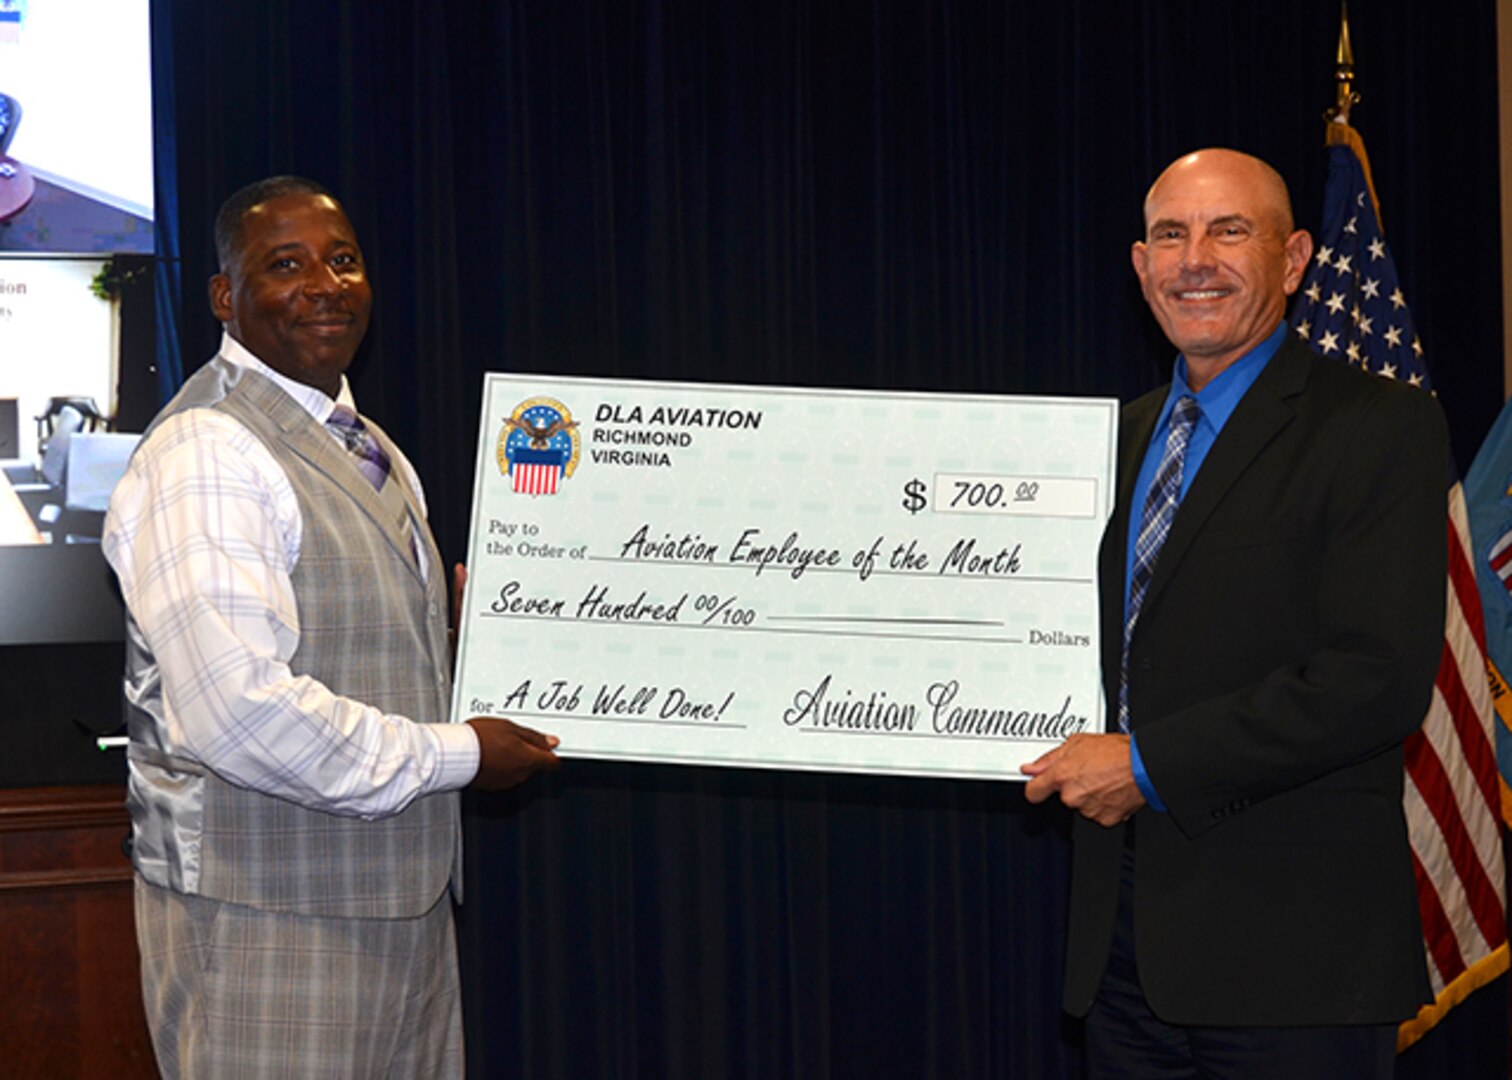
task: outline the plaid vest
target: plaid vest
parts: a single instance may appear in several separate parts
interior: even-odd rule
[[[219,356],[193,376],[153,423],[187,408],[208,407],[224,411],[256,434],[282,468],[297,495],[302,519],[301,550],[292,580],[301,626],[300,644],[289,662],[294,674],[312,676],[338,694],[424,724],[448,721],[450,687],[443,563],[406,482],[396,475],[381,495],[361,476],[338,441],[270,380]],[[134,862],[146,881],[183,891],[271,910],[335,917],[412,917],[430,910],[450,881],[461,898],[459,804],[456,792],[420,797],[397,815],[370,821],[310,809],[222,781],[209,768],[166,752],[160,687],[155,663],[134,621],[128,616],[126,685]],[[428,584],[419,577],[402,525],[411,514],[430,567]],[[386,435],[370,424],[370,430],[395,456]]]

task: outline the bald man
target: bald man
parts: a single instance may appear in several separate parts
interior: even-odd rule
[[[1312,255],[1312,238],[1295,228],[1285,183],[1264,161],[1229,150],[1204,150],[1178,159],[1153,184],[1144,202],[1145,234],[1131,255],[1147,304],[1178,353],[1171,381],[1123,410],[1117,506],[1104,537],[1100,562],[1104,681],[1110,733],[1075,736],[1025,768],[1031,802],[1056,796],[1076,814],[1065,1008],[1086,1019],[1089,1071],[1096,1077],[1391,1077],[1396,1025],[1430,997],[1402,802],[1403,741],[1425,714],[1439,658],[1444,613],[1446,430],[1432,396],[1313,354],[1285,330],[1284,311]]]

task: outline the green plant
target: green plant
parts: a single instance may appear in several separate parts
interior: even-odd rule
[[[100,269],[90,281],[90,290],[97,297],[107,300],[117,299],[125,287],[142,278],[148,273],[149,265],[128,266],[114,256],[104,262]]]

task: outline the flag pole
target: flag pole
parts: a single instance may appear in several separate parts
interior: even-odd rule
[[[1496,21],[1501,141],[1500,161],[1502,222],[1503,310],[1512,313],[1512,0],[1496,0]],[[1504,320],[1504,399],[1512,399],[1512,317]]]
[[[1325,120],[1345,125],[1349,123],[1350,108],[1361,101],[1361,96],[1353,89],[1354,71],[1354,60],[1350,41],[1347,8],[1347,0],[1341,0],[1341,24],[1335,66],[1336,104],[1324,113]]]
[[[1341,0],[1341,20],[1335,67],[1336,98],[1334,106],[1324,111],[1323,116],[1326,122],[1326,146],[1348,146],[1360,161],[1378,223],[1383,221],[1369,160],[1361,138],[1349,122],[1351,108],[1362,101],[1361,95],[1354,89],[1354,59],[1350,40],[1347,7],[1347,0]]]

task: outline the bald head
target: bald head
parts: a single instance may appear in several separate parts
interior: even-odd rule
[[[1311,236],[1295,229],[1287,186],[1275,170],[1256,157],[1226,149],[1206,149],[1185,156],[1170,165],[1150,188],[1144,203],[1145,237],[1133,245],[1133,263],[1147,301],[1171,341],[1183,353],[1190,385],[1197,390],[1270,336],[1283,321],[1287,297],[1297,288],[1312,252]]]
[[[1228,193],[1241,190],[1257,209],[1270,216],[1276,230],[1284,235],[1294,231],[1294,221],[1288,188],[1280,174],[1266,162],[1251,155],[1225,148],[1210,148],[1190,153],[1176,160],[1161,173],[1146,194],[1144,209],[1147,230],[1151,222],[1151,209],[1164,189],[1180,186],[1202,191]]]

